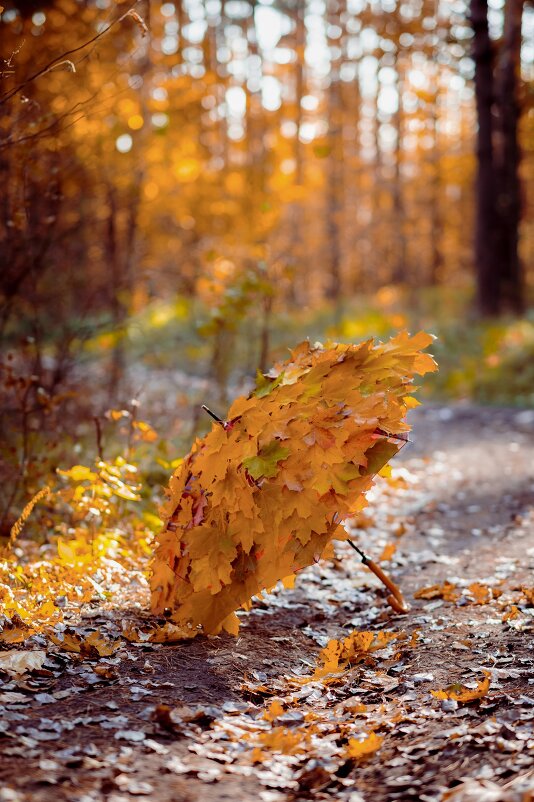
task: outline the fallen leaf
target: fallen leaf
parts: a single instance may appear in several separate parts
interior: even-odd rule
[[[0,653],[0,670],[15,676],[41,669],[46,659],[47,655],[46,651],[42,650],[21,651],[17,650],[10,650]]]
[[[455,585],[446,581],[442,584],[437,584],[423,588],[414,593],[414,598],[431,600],[440,598],[446,601],[454,602],[460,597],[460,593]]]
[[[253,762],[262,762],[265,756],[264,750],[268,750],[271,752],[279,752],[286,755],[291,755],[296,754],[305,750],[306,739],[304,734],[300,732],[294,732],[284,727],[276,727],[269,731],[259,733],[258,740],[261,746],[253,750],[252,758]]]
[[[82,644],[82,651],[84,646],[88,646],[92,649],[96,650],[97,654],[102,657],[111,655],[120,648],[122,644],[120,640],[116,640],[114,641],[107,638],[97,631],[95,631],[85,637]]]
[[[397,544],[390,543],[385,546],[379,558],[379,561],[383,562],[391,560],[397,549]]]
[[[378,750],[379,750],[383,742],[383,737],[377,736],[375,732],[370,732],[362,741],[355,738],[350,738],[345,751],[346,758],[360,760],[358,759],[366,758]]]
[[[140,742],[145,740],[146,736],[145,732],[138,730],[117,730],[114,735],[115,740],[125,740],[133,742]]]
[[[469,585],[468,588],[469,593],[473,596],[475,604],[487,604],[492,601],[493,597],[491,589],[480,583],[476,582]]]
[[[271,702],[268,709],[264,712],[263,717],[265,719],[272,722],[284,714],[285,710],[279,700],[276,699]]]
[[[32,628],[25,623],[16,612],[11,618],[6,620],[0,633],[0,643],[12,644],[21,643],[33,632]]]
[[[518,617],[521,613],[520,609],[515,605],[512,604],[508,610],[506,610],[502,617],[502,621],[505,622],[509,620],[512,620]]]
[[[431,691],[431,694],[436,698],[442,700],[451,700],[462,703],[468,703],[486,696],[490,688],[491,673],[488,671],[484,671],[485,678],[479,681],[477,687],[473,689],[468,688],[460,684],[454,684],[445,690]]]

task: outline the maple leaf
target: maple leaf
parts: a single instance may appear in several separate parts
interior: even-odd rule
[[[200,632],[216,634],[222,629],[237,634],[238,622],[234,612],[248,603],[252,597],[321,558],[334,538],[345,539],[344,520],[360,511],[375,476],[402,446],[400,435],[410,429],[404,420],[412,398],[414,374],[436,370],[434,359],[420,350],[431,344],[432,336],[421,332],[413,337],[403,332],[385,344],[371,340],[356,345],[300,343],[285,362],[276,365],[261,379],[255,392],[235,400],[228,413],[228,424],[214,423],[209,435],[196,443],[171,477],[162,514],[164,529],[159,535],[152,564],[151,605],[155,614],[170,609],[170,622],[191,637]]]
[[[121,641],[117,640],[113,641],[108,639],[98,631],[91,632],[85,637],[68,626],[62,633],[56,633],[51,629],[47,631],[48,638],[56,645],[65,651],[80,654],[85,657],[93,658],[111,656],[121,645]]]
[[[0,654],[0,670],[14,676],[41,669],[46,659],[46,651],[40,650],[21,651],[13,649],[5,651]]]
[[[333,639],[328,642],[327,646],[322,649],[318,656],[318,664],[312,676],[304,678],[305,682],[320,680],[327,683],[333,680],[350,666],[356,665],[362,661],[371,653],[386,648],[390,642],[403,636],[404,633],[359,631],[355,630],[341,641]]]
[[[486,696],[489,690],[490,686],[491,673],[488,671],[484,671],[485,678],[479,681],[475,689],[471,689],[459,684],[454,684],[445,690],[431,691],[431,695],[440,700],[453,700],[462,703],[468,703]]]
[[[275,440],[260,450],[257,456],[247,458],[243,460],[243,465],[254,479],[258,479],[263,476],[269,478],[275,476],[278,472],[279,468],[278,463],[282,461],[288,457],[290,453],[289,449],[280,445],[278,441]]]
[[[12,620],[6,619],[0,632],[0,643],[11,644],[21,643],[34,632],[32,628],[25,623],[18,614],[14,613],[11,619]]]
[[[359,760],[368,757],[382,747],[383,737],[377,736],[374,732],[370,732],[362,741],[355,738],[350,738],[345,751],[346,758]]]

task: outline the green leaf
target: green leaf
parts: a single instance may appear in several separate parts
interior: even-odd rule
[[[278,463],[288,457],[290,453],[289,449],[280,445],[279,441],[273,439],[273,441],[263,448],[262,448],[257,456],[246,458],[242,463],[249,473],[254,479],[258,479],[263,476],[269,478],[275,476],[278,471]]]
[[[281,384],[284,376],[284,372],[280,373],[278,377],[274,380],[268,376],[264,375],[258,370],[256,377],[256,388],[254,395],[258,398],[262,398],[268,395],[277,387]]]

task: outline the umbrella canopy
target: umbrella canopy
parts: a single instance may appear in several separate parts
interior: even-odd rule
[[[399,434],[410,430],[405,418],[408,408],[415,406],[413,376],[437,369],[432,356],[421,352],[434,338],[423,332],[411,337],[404,331],[386,343],[367,341],[357,345],[300,343],[285,362],[277,365],[259,381],[254,392],[233,402],[226,424],[214,424],[208,436],[198,440],[170,480],[163,515],[165,524],[156,546],[151,583],[153,612],[170,611],[170,618],[189,637],[201,632],[214,635],[222,629],[237,634],[238,620],[234,612],[250,602],[251,598],[324,556],[333,538],[346,539],[343,520],[362,509],[374,476],[400,448]]]

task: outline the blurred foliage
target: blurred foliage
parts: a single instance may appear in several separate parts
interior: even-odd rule
[[[369,337],[386,337],[404,327],[412,331],[422,327],[434,333],[437,339],[432,350],[440,366],[439,372],[426,380],[423,392],[425,397],[434,400],[470,400],[485,404],[528,406],[534,402],[534,311],[521,318],[503,318],[497,321],[482,321],[470,314],[471,300],[467,293],[454,293],[441,288],[419,293],[415,304],[410,292],[387,285],[371,296],[339,306],[324,304],[319,308],[274,313],[271,319],[270,342],[270,361],[285,357],[289,348],[302,339],[353,342]],[[170,370],[176,365],[176,345],[180,345],[180,368],[196,375],[210,376],[211,344],[203,334],[207,331],[213,336],[213,321],[218,313],[198,302],[194,304],[181,297],[165,306],[158,302],[157,312],[150,307],[131,324],[132,357],[150,366]],[[231,314],[226,324],[234,334],[232,346],[227,352],[227,379],[234,393],[243,381],[252,380],[255,372],[260,324],[246,302],[241,315]],[[173,308],[179,309],[181,314],[173,315]],[[152,325],[157,314],[159,323]]]
[[[0,553],[0,597],[3,615],[21,623],[8,630],[6,637],[25,637],[47,625],[62,621],[63,611],[96,600],[109,600],[120,588],[126,569],[130,570],[140,586],[146,584],[144,574],[153,536],[162,526],[156,513],[159,484],[180,461],[167,459],[167,446],[147,422],[139,419],[135,405],[131,410],[109,410],[107,417],[114,430],[112,445],[108,441],[109,450],[123,452],[106,458],[100,453],[96,458],[33,477],[33,481],[47,481],[47,491],[37,493],[11,528],[11,537]],[[74,452],[91,451],[88,445],[79,443]],[[99,427],[97,448],[101,452],[103,443]]]

